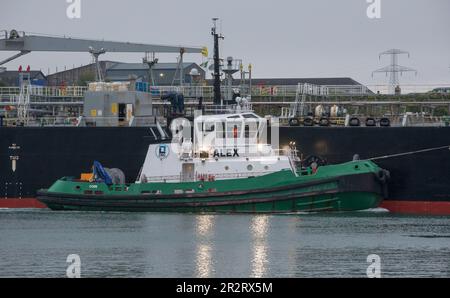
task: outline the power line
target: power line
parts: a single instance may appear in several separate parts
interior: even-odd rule
[[[386,73],[387,76],[388,72],[390,77],[389,80],[389,93],[394,95],[396,88],[399,88],[399,73],[401,76],[403,72],[414,72],[417,76],[417,70],[408,67],[402,66],[398,64],[398,55],[407,54],[409,59],[409,52],[397,49],[391,49],[386,51],[379,54],[379,58],[384,55],[389,55],[391,58],[391,64],[379,69],[372,72],[372,77],[374,73]]]

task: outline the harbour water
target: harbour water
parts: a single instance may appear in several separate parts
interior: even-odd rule
[[[69,265],[66,261],[69,254],[78,254],[81,261],[81,277],[365,277],[369,264],[366,258],[373,253],[380,257],[381,277],[450,277],[450,221],[448,217],[420,217],[398,216],[379,211],[333,214],[250,215],[218,215],[84,212],[53,212],[46,210],[5,210],[0,210],[0,277],[65,277]]]

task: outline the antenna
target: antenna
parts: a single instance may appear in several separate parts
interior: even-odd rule
[[[403,54],[407,54],[409,59],[410,55],[409,52],[397,49],[390,49],[379,54],[379,60],[384,55],[391,55],[391,64],[379,69],[372,72],[372,77],[374,73],[383,73],[390,74],[389,84],[389,88],[388,92],[391,94],[395,93],[396,88],[399,88],[399,72],[401,76],[403,72],[415,72],[415,75],[417,75],[417,70],[411,68],[398,65],[398,55]]]
[[[143,59],[143,63],[148,65],[149,69],[148,78],[149,84],[151,84],[151,86],[155,86],[155,82],[153,72],[153,68],[158,62],[159,61],[158,58],[155,58],[155,53],[153,52],[151,56],[151,58],[150,59],[147,51]]]

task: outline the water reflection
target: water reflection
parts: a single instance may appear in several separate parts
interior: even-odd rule
[[[196,224],[195,229],[196,227],[196,232],[198,236],[207,237],[211,236],[212,232],[212,230],[214,227],[214,223],[215,215],[197,215],[195,219]]]
[[[196,276],[202,278],[211,277],[213,269],[212,250],[213,250],[212,243],[212,238],[214,234],[215,215],[197,215],[195,219],[196,239],[197,246],[196,249]]]
[[[252,218],[251,227],[252,236],[253,240],[252,245],[252,255],[253,253],[252,262],[252,268],[251,277],[257,277],[255,278],[263,277],[267,270],[267,265],[268,261],[267,256],[267,236],[269,225],[269,216],[263,215],[259,216],[255,216]]]
[[[285,237],[287,241],[285,241],[286,249],[286,253],[284,253],[286,256],[286,268],[284,272],[279,277],[293,277],[293,272],[298,272],[296,271],[302,270],[303,263],[306,261],[301,258],[301,247],[305,244],[303,240],[303,224],[300,216],[286,218],[288,220],[287,224]]]
[[[211,277],[212,261],[211,245],[202,244],[198,244],[197,246],[196,265],[196,276],[200,278],[204,278]]]
[[[28,211],[0,211],[0,277],[65,277],[67,267],[66,258],[69,253],[79,254],[82,262],[82,277],[230,277],[366,277],[367,255],[374,253],[382,257],[382,277],[450,277],[450,247],[448,238],[450,223],[447,217],[416,217],[412,216],[344,214],[289,215],[285,216],[163,214],[76,212],[59,213],[44,210]]]

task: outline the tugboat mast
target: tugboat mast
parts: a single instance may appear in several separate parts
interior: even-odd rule
[[[216,28],[217,30],[216,23],[218,19],[219,18],[213,18],[213,26],[211,30],[211,33],[214,37],[214,74],[213,72],[214,80],[214,105],[221,105],[222,103],[221,99],[220,80],[220,68],[219,47],[219,39],[224,39],[224,38],[221,34],[217,33]]]

